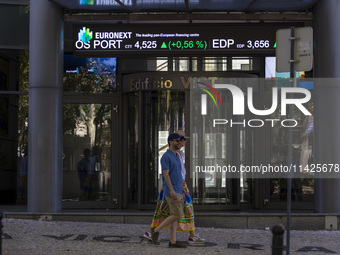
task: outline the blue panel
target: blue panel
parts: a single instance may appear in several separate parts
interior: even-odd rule
[[[313,87],[313,84],[314,86],[313,81],[300,81],[300,87],[303,88],[311,90],[315,87]]]

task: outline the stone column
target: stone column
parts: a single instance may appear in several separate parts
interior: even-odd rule
[[[28,211],[39,213],[51,213],[61,211],[62,207],[62,96],[63,90],[62,86],[63,64],[63,10],[50,1],[42,0],[30,0],[30,29],[29,52],[29,153],[28,170]]]
[[[338,78],[336,82],[327,81],[321,82],[315,82],[314,94],[315,100],[314,114],[315,120],[315,163],[328,164],[340,163],[340,81],[340,54],[340,48],[339,44],[340,38],[340,2],[337,0],[321,0],[314,10],[314,54],[314,76],[317,78]],[[340,179],[335,178],[331,179],[315,179],[315,208],[316,212],[333,213],[340,213]]]

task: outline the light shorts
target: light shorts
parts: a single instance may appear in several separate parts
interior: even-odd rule
[[[170,214],[174,215],[175,216],[181,217],[183,213],[183,207],[184,203],[183,194],[176,193],[177,199],[177,200],[172,199],[169,194],[165,198],[167,202],[169,205],[170,210]]]

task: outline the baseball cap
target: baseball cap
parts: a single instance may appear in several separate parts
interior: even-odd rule
[[[180,138],[185,138],[186,139],[191,137],[186,136],[186,135],[183,130],[178,130],[175,132],[173,132],[180,135],[182,137]]]
[[[180,135],[176,133],[173,133],[169,135],[168,138],[168,143],[173,140],[176,139],[178,140],[182,137]]]

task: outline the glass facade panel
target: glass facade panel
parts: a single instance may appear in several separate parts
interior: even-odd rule
[[[173,61],[173,71],[189,71],[190,69],[190,58],[186,57],[181,57],[177,58],[174,58]]]
[[[292,147],[292,163],[298,170],[300,165],[303,170],[306,166],[314,163],[313,153],[314,141],[314,120],[313,116],[306,116],[300,113],[302,111],[294,110],[293,118],[298,122],[297,126],[293,128],[292,133],[293,142]],[[288,159],[287,157],[288,153],[288,135],[287,128],[278,125],[272,129],[271,136],[272,141],[271,160],[271,165],[288,165]],[[297,170],[292,177],[291,191],[292,193],[292,201],[299,201],[312,202],[314,199],[314,179],[310,177],[303,175]],[[287,179],[271,179],[271,201],[284,201],[287,197]],[[313,114],[313,109],[314,105],[313,100],[303,105]],[[275,118],[283,120],[276,116],[272,116],[273,120]]]
[[[253,70],[252,65],[252,59],[248,58],[232,58],[232,69],[235,70],[239,70],[246,71]]]
[[[145,204],[155,203],[157,199],[158,193],[162,185],[160,160],[167,147],[167,138],[169,134],[175,131],[185,129],[185,91],[167,91],[151,91],[142,93],[142,118],[143,120],[141,130],[142,137],[141,150],[141,158],[142,169],[140,177],[142,181],[142,203]],[[129,168],[128,172],[129,202],[136,203],[137,199],[138,185],[137,187],[138,174],[137,147],[140,140],[138,138],[138,115],[135,95],[129,94],[129,123],[128,127],[129,151]]]
[[[19,91],[23,91],[28,92],[29,88],[29,81],[28,76],[29,78],[29,51],[27,50],[22,50],[20,51],[19,52]]]
[[[168,135],[178,130],[185,130],[185,91],[153,91],[145,94],[145,99],[148,103],[144,105],[144,111],[146,113],[146,127],[144,130],[144,137],[148,137],[146,144],[148,144],[149,152],[144,150],[147,154],[142,157],[147,159],[146,166],[150,166],[150,171],[146,172],[143,178],[151,185],[147,185],[145,193],[148,195],[144,199],[144,203],[156,202],[159,190],[162,184],[160,159],[168,147],[160,151],[159,149],[163,147],[167,142]]]
[[[312,97],[310,101],[304,104],[305,108],[313,115],[309,116],[304,115],[295,107],[293,111],[293,118],[297,121],[297,125],[292,129],[292,161],[293,165],[297,166],[301,165],[302,169],[307,165],[314,163],[314,117],[313,119],[314,111],[313,86],[309,86]],[[274,165],[287,164],[288,162],[286,155],[288,155],[288,133],[287,128],[277,125],[271,129],[271,164]],[[314,179],[309,177],[299,175],[297,172],[292,178],[291,190],[292,196],[292,201],[297,201],[310,202],[314,201]],[[290,74],[288,73],[276,73],[276,57],[266,57],[265,66],[265,75],[267,81],[276,78],[275,83],[272,83],[265,92],[264,96],[269,108],[271,103],[271,97],[270,90],[274,85],[279,90],[283,87],[290,86],[289,80]],[[270,201],[276,202],[281,201],[285,201],[287,197],[287,179],[272,179],[270,183]],[[297,87],[304,87],[306,74],[303,72],[296,72]],[[272,115],[271,117],[282,120],[282,117]],[[277,107],[281,107],[280,103]]]
[[[171,58],[165,57],[158,57],[156,58],[143,58],[142,60],[138,58],[129,58],[119,59],[122,63],[122,71],[130,73],[131,72],[162,71],[205,71],[209,72],[222,71],[260,71],[260,62],[261,58],[257,57],[175,57]]]
[[[16,181],[18,161],[19,160],[17,151],[18,147],[17,134],[18,100],[16,96],[1,95],[0,98],[0,203],[14,203],[16,199]]]
[[[168,134],[177,130],[185,130],[185,96],[188,92],[169,89],[165,91],[140,91],[123,95],[128,98],[127,136],[128,146],[127,161],[128,203],[146,205],[155,203],[162,184],[161,175],[160,158],[166,150]],[[110,104],[65,104],[64,108],[63,201],[86,201],[90,200],[109,201],[112,195],[111,184],[111,109]],[[28,51],[7,51],[9,58],[0,57],[0,164],[0,203],[16,203],[25,204],[27,200],[28,94]],[[227,178],[225,173],[197,173],[194,169],[201,158],[213,164],[224,161],[224,165],[253,164],[257,145],[254,141],[258,134],[253,130],[239,125],[236,129],[225,128],[216,133],[211,131],[207,125],[203,133],[197,132],[196,127],[191,125],[192,136],[189,150],[197,164],[191,164],[191,169],[187,169],[187,175],[192,188],[191,193],[195,204],[210,204],[231,205],[254,202],[253,192],[260,190],[251,175],[242,173],[233,179]],[[258,58],[239,58],[224,57],[198,58],[167,58],[139,59],[146,64],[148,70],[189,71],[200,66],[201,70],[211,71],[222,70],[252,70],[257,68]],[[313,162],[313,148],[314,121],[312,117],[302,115],[300,111],[294,111],[294,118],[299,122],[293,131],[293,164],[305,165]],[[276,165],[287,161],[281,155],[287,155],[287,131],[278,125],[270,130],[270,134],[262,144],[270,153],[270,163]],[[72,72],[65,74],[64,80],[71,91],[98,93],[108,91],[98,81],[98,87],[93,73],[79,73],[77,80]],[[294,176],[292,182],[292,201],[312,202],[314,198],[314,180],[300,176]],[[278,179],[266,180],[265,186],[270,184],[269,202],[286,202],[286,180]],[[271,108],[271,87],[265,85],[255,96],[257,105],[257,97],[263,98],[265,108]],[[95,174],[91,178],[82,176],[79,169],[87,167],[86,158],[96,157],[91,161]],[[17,70],[13,70],[9,62],[13,55],[19,60]],[[305,106],[313,113],[313,100]],[[202,156],[196,149],[201,146],[205,148]],[[19,82],[8,79],[13,76],[18,77]],[[213,111],[214,105],[208,105],[209,112]],[[229,98],[222,98],[222,102],[231,102]],[[275,84],[279,89],[283,85],[279,82]],[[297,77],[303,77],[305,73],[298,73]],[[275,119],[280,117],[272,115],[267,117]],[[258,110],[263,106],[255,105]],[[105,74],[101,79],[109,78]],[[195,108],[195,103],[189,106]],[[264,191],[269,193],[269,187]],[[247,64],[247,68],[241,66]]]
[[[64,91],[72,92],[93,93],[106,93],[116,91],[117,88],[116,83],[116,75],[117,63],[116,58],[75,58],[70,54],[65,54],[64,59],[64,78],[63,76]]]
[[[63,201],[75,201],[88,200],[107,201],[111,199],[111,104],[64,104],[64,111],[63,172]]]
[[[28,162],[28,95],[19,95],[18,119],[18,156],[19,158],[17,186],[17,204],[23,204],[27,203],[27,184]]]
[[[227,58],[225,57],[205,57],[204,60],[204,71],[227,71]]]
[[[157,71],[168,71],[168,59],[166,58],[157,58],[156,62],[157,64]]]
[[[138,147],[140,139],[139,134],[139,118],[140,120],[139,111],[139,103],[138,105],[139,100],[138,93],[132,93],[127,96],[128,105],[127,126],[128,151],[127,156],[127,171],[128,175],[127,177],[128,195],[128,199],[129,203],[138,203],[138,191],[139,185],[138,187],[139,166]]]
[[[28,89],[28,51],[22,50],[2,50],[0,53],[0,204],[27,204],[27,189],[28,143],[28,97],[27,93]]]
[[[28,147],[28,95],[0,95],[0,178],[0,203],[10,203],[27,204],[27,177]]]
[[[248,129],[249,128],[240,127],[239,136],[239,155],[240,165],[253,165],[253,153],[254,148],[253,143],[253,134],[252,130]],[[252,203],[253,188],[253,184],[254,180],[252,173],[246,173],[240,172],[239,177],[239,188],[240,192],[239,197],[239,201],[242,203]]]
[[[237,204],[237,188],[238,179],[227,178],[225,172],[221,171],[211,171],[210,166],[225,166],[232,165],[234,161],[234,156],[236,153],[233,149],[232,145],[235,141],[236,133],[232,136],[233,131],[225,126],[221,126],[213,129],[211,125],[212,121],[211,117],[216,110],[215,106],[213,102],[208,101],[207,106],[207,111],[211,114],[201,115],[201,97],[200,93],[191,93],[191,108],[190,112],[191,118],[191,137],[190,141],[192,157],[191,160],[191,167],[192,197],[195,204],[214,204],[218,205]],[[229,105],[224,105],[224,119],[228,116]],[[225,94],[221,96],[222,102],[229,102]]]
[[[14,2],[12,6],[10,3],[4,4],[0,4],[0,30],[2,35],[0,38],[0,48],[15,49],[28,49],[29,41],[29,7],[27,2],[17,3],[22,5],[15,5]]]

